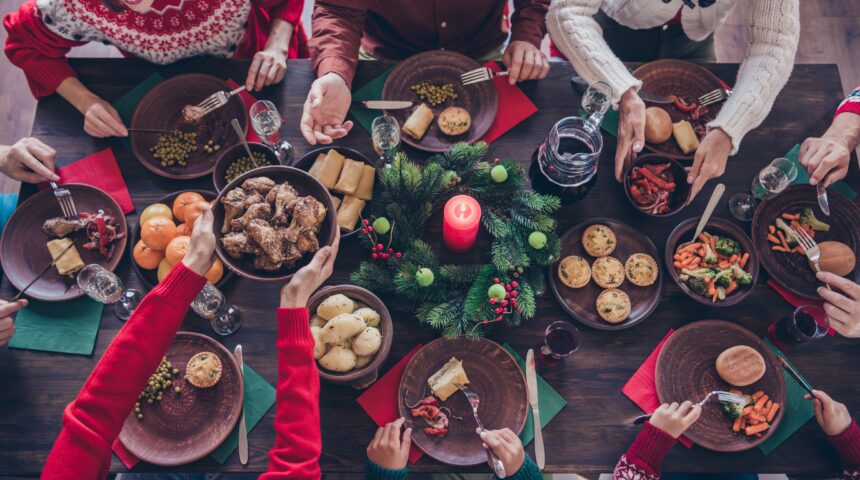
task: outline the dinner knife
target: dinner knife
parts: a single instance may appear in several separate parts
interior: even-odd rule
[[[823,182],[819,182],[816,187],[817,189],[817,197],[819,205],[822,211],[825,215],[829,216],[830,214],[829,202],[827,193],[826,188]]]
[[[239,427],[239,453],[240,463],[245,466],[248,462],[248,434],[246,425],[244,403],[244,397],[242,400],[243,406],[241,413]],[[241,344],[238,344],[235,348],[234,353],[234,357],[239,367],[240,375],[240,379],[243,383],[244,381],[243,353]]]
[[[795,368],[787,362],[784,358],[780,357],[780,360],[783,366],[794,379],[813,397],[815,397],[812,386],[802,378]]]
[[[23,294],[37,281],[49,270],[56,265],[56,264],[65,254],[68,251],[74,246],[74,243],[71,243],[58,255],[56,260],[53,260],[34,278],[17,294],[8,301],[8,303],[12,303],[20,299]]]
[[[363,107],[369,109],[378,109],[393,110],[409,108],[413,106],[413,102],[409,101],[396,101],[374,100],[366,100],[360,102]]]
[[[528,392],[528,399],[532,409],[533,413],[534,434],[536,462],[539,469],[543,470],[545,463],[545,451],[543,442],[539,412],[537,377],[536,373],[533,349],[529,349],[527,353],[526,364],[526,376]]]
[[[674,103],[674,100],[668,97],[654,93],[640,90],[637,94],[644,101],[653,103],[666,104]],[[573,75],[570,79],[572,83],[578,86],[584,87],[583,90],[589,86],[588,82],[578,75]]]

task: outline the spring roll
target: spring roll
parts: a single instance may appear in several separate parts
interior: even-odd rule
[[[433,120],[434,116],[432,111],[426,104],[422,103],[417,107],[407,119],[402,128],[402,131],[415,139],[420,141],[426,132]]]

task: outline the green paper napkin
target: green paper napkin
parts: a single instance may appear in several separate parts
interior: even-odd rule
[[[799,162],[799,155],[800,145],[797,144],[785,154],[785,158],[790,160],[796,165],[797,171],[797,177],[791,184],[808,184],[809,180],[809,176],[804,168]],[[851,188],[848,184],[843,181],[838,181],[827,188],[838,192],[847,197],[849,200],[854,201],[858,194],[856,191]]]
[[[545,428],[549,423],[567,404],[566,400],[562,397],[538,374],[537,379],[539,406],[541,418],[541,429]],[[528,445],[534,438],[534,423],[532,410],[529,406],[527,419],[524,427],[519,437],[524,445]],[[525,375],[525,362],[513,349],[510,345],[504,343],[504,348],[513,356]]]
[[[352,94],[352,101],[357,102],[365,100],[380,100],[384,84],[394,67],[392,66],[379,76],[366,84]],[[349,112],[362,127],[369,133],[371,133],[373,119],[383,114],[381,110],[374,110],[366,109],[356,104],[350,107]]]
[[[244,409],[247,427],[249,434],[268,411],[276,403],[276,390],[249,366],[244,363]],[[239,423],[220,446],[211,454],[212,458],[220,464],[224,463],[238,446],[238,433]]]
[[[84,355],[92,355],[104,305],[86,297],[78,299],[65,302],[42,302],[30,299],[28,306],[17,314],[15,323],[16,331],[9,345],[12,348],[25,349]]]
[[[125,125],[130,127],[133,114],[138,104],[144,95],[165,79],[158,73],[153,73],[119,99],[113,105]],[[120,138],[121,142],[131,151],[131,146],[127,138]]]
[[[783,417],[776,431],[766,441],[759,445],[759,449],[766,455],[770,454],[782,443],[814,416],[813,403],[804,398],[807,392],[785,369],[781,368],[787,386],[787,405],[780,406],[784,409]],[[765,343],[776,356],[788,360],[781,351],[765,339]]]

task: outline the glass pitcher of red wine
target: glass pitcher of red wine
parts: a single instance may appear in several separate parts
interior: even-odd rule
[[[563,204],[569,204],[584,197],[595,183],[603,142],[600,124],[612,101],[612,88],[604,82],[597,82],[589,86],[582,99],[582,106],[588,117],[567,117],[557,122],[552,128],[548,137],[540,146],[534,155],[529,172],[533,188],[540,193],[556,195],[560,197]]]

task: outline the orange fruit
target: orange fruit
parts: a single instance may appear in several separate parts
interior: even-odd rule
[[[197,219],[202,215],[204,211],[210,208],[210,203],[203,201],[187,204],[184,209],[183,214],[185,218],[185,223],[192,228]]]
[[[172,269],[172,265],[167,261],[167,257],[161,260],[158,266],[157,274],[157,278],[159,283],[169,274]]]
[[[190,226],[186,223],[183,223],[179,225],[178,224],[176,232],[177,236],[190,236],[192,232],[192,227]]]
[[[154,250],[164,250],[170,242],[176,235],[176,226],[173,221],[161,216],[148,219],[141,227],[141,238],[145,245]]]
[[[140,239],[136,245],[134,246],[133,257],[138,266],[145,269],[156,269],[165,255],[163,251],[154,250],[150,248]]]
[[[177,196],[173,204],[173,212],[174,216],[178,222],[185,222],[184,210],[187,205],[198,202],[204,202],[205,200],[203,196],[195,192],[184,192]]]
[[[170,241],[165,251],[166,259],[171,266],[182,260],[187,253],[190,242],[190,236],[177,236]]]
[[[224,272],[222,262],[216,258],[212,266],[206,274],[204,275],[210,283],[215,284],[222,278]]]

